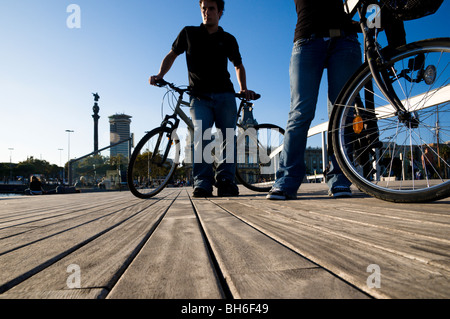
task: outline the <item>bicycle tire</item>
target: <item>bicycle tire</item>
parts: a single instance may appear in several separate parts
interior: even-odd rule
[[[390,52],[384,51],[386,62],[379,70],[389,76],[392,86],[407,111],[408,116],[397,114],[384,98],[374,82],[374,91],[367,90],[366,86],[372,84],[372,75],[367,63],[363,64],[342,90],[337,100],[330,119],[331,126],[330,133],[333,150],[339,165],[349,180],[362,191],[377,198],[388,201],[410,203],[435,201],[450,196],[450,162],[448,154],[450,137],[450,105],[449,100],[450,76],[450,38],[440,38],[420,41],[405,45]],[[426,148],[433,152],[434,157],[425,165],[418,163]],[[370,108],[366,95],[373,96],[374,109]],[[424,171],[428,174],[422,180],[417,179]],[[433,164],[432,169],[426,169],[428,164]],[[441,152],[440,148],[445,148],[447,153]]]
[[[284,129],[276,125],[270,124],[259,124],[246,130],[244,135],[241,127],[238,131],[237,146],[237,151],[236,180],[249,189],[258,192],[268,192],[276,179],[276,172],[278,168],[280,155],[284,141]]]
[[[178,137],[174,134],[170,128],[158,127],[147,133],[139,142],[135,148],[131,156],[127,172],[127,181],[129,189],[136,197],[144,199],[149,198],[154,196],[164,189],[170,181],[179,163],[180,151],[180,145]],[[165,152],[169,146],[170,151],[165,161],[162,163]],[[158,156],[150,156],[156,153]]]

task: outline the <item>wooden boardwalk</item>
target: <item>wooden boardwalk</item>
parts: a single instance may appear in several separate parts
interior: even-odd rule
[[[192,188],[167,188],[155,198],[148,200],[136,199],[130,192],[110,192],[0,198],[0,297],[8,299],[27,298],[84,298],[207,299],[234,298],[238,299],[381,298],[450,298],[450,199],[428,204],[394,204],[375,199],[355,191],[355,197],[346,199],[328,198],[325,184],[304,184],[298,201],[267,201],[264,195],[241,188],[241,196],[234,198],[191,199]]]

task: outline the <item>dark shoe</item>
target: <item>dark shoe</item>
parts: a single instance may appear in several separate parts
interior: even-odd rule
[[[238,186],[234,183],[228,180],[224,179],[222,179],[215,184],[218,189],[217,195],[220,197],[228,197],[237,196],[239,195],[239,191]]]
[[[330,191],[329,189],[329,196],[336,198],[351,197],[352,197],[352,194],[350,188],[345,186],[335,186],[337,187],[333,187]]]
[[[295,199],[297,198],[296,194],[288,194],[284,191],[279,188],[272,188],[269,192],[266,198],[272,200],[288,200]]]
[[[207,191],[206,189],[199,187],[195,187],[193,193],[193,197],[212,197],[212,191]]]

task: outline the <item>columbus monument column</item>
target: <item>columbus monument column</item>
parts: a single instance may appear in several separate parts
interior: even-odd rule
[[[94,114],[92,116],[94,120],[94,152],[97,152],[98,150],[98,121],[100,117],[98,114],[99,112],[99,108],[98,103],[97,103],[100,97],[98,94],[99,93],[91,93],[93,94],[95,103],[94,102],[93,110]]]

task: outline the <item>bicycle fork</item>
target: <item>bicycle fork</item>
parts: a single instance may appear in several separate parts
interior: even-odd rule
[[[162,166],[166,161],[171,149],[173,143],[180,143],[176,130],[178,129],[180,121],[179,117],[185,122],[188,127],[188,130],[193,134],[193,124],[186,114],[181,110],[180,106],[183,105],[189,106],[188,102],[184,102],[181,94],[172,115],[166,115],[160,126],[167,133],[161,132],[154,150],[158,150],[164,134],[168,140],[168,144],[162,157],[161,163],[157,166]],[[154,157],[158,154],[153,153],[152,157]]]
[[[392,83],[402,77],[411,82],[417,81],[408,77],[407,73],[412,70],[416,70],[418,64],[423,67],[424,61],[416,61],[419,57],[413,59],[413,67],[404,70],[398,75],[394,69],[390,70],[387,66],[387,62],[377,46],[377,42],[375,39],[375,35],[376,29],[370,29],[367,27],[366,20],[360,12],[362,30],[365,41],[365,57],[368,64],[375,83],[390,105],[395,109],[395,113],[398,117],[399,121],[410,128],[415,128],[418,126],[419,120],[416,116],[415,112],[411,112],[405,108],[394,89]]]
[[[159,137],[155,146],[155,150],[158,150],[162,140],[164,134],[169,140],[167,146],[167,147],[164,153],[161,162],[157,165],[161,168],[166,161],[172,145],[173,144],[173,140],[172,133],[178,128],[179,122],[180,120],[176,117],[176,113],[172,115],[166,115],[160,127],[164,129],[168,128],[170,132],[165,133],[162,131],[159,136]],[[154,151],[152,155],[152,159],[153,161],[158,154]]]

